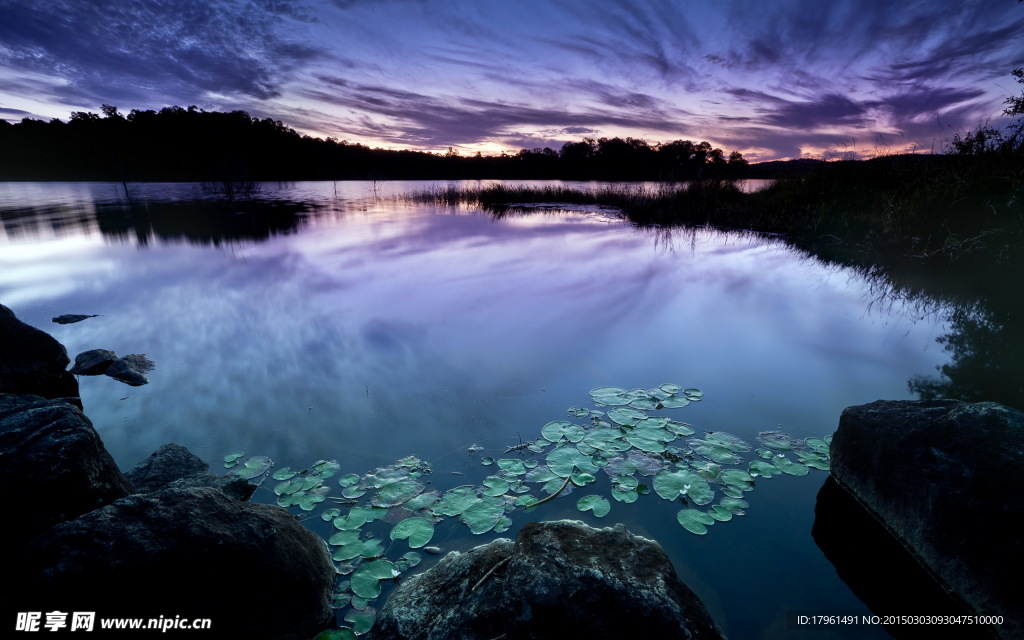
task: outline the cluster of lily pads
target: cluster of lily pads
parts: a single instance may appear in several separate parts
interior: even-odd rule
[[[707,432],[698,439],[692,425],[649,413],[678,408],[703,399],[701,390],[665,383],[652,389],[597,388],[589,392],[595,408],[572,407],[567,413],[572,420],[556,420],[542,426],[538,439],[505,449],[506,457],[481,457],[481,464],[495,470],[478,485],[464,485],[442,492],[428,488],[430,466],[413,455],[361,476],[352,472],[333,481],[341,467],[336,461],[320,461],[305,470],[280,469],[271,475],[278,505],[310,512],[329,505],[320,515],[336,530],[327,538],[340,576],[333,603],[336,608],[348,608],[343,619],[353,627],[334,631],[333,638],[365,633],[372,626],[376,611],[369,604],[382,594],[382,582],[396,578],[423,559],[415,549],[435,554],[441,550],[429,545],[439,522],[457,518],[474,534],[506,531],[513,525],[509,515],[518,508],[528,512],[575,489],[591,487],[593,491],[577,499],[576,508],[602,518],[612,511],[612,500],[628,504],[651,492],[682,507],[676,519],[685,530],[703,536],[709,526],[744,514],[749,505],[742,497],[754,488],[756,480],[783,474],[801,476],[813,469],[829,470],[829,438],[797,439],[780,431],[760,433],[757,448],[739,437],[722,432]],[[273,463],[269,458],[236,452],[225,457],[225,464],[236,476],[265,482]],[[601,473],[609,479],[603,496],[598,488]],[[467,449],[471,455],[484,450],[475,444]]]

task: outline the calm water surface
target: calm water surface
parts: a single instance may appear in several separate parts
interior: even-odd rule
[[[401,203],[390,195],[428,187],[431,183],[349,183],[266,184],[257,197],[268,206],[223,208],[191,184],[130,185],[131,201],[113,184],[0,184],[0,302],[65,344],[71,356],[94,347],[148,355],[157,365],[147,386],[131,388],[104,376],[79,379],[86,411],[121,468],[129,468],[165,442],[179,442],[219,468],[224,454],[238,449],[298,468],[320,459],[337,459],[345,472],[363,473],[411,454],[430,462],[435,489],[478,482],[492,472],[479,465],[479,455],[499,456],[508,445],[538,437],[542,426],[575,406],[591,406],[588,391],[596,386],[649,387],[668,382],[703,389],[705,401],[665,413],[706,431],[726,431],[752,441],[760,431],[782,429],[799,438],[832,434],[844,407],[880,399],[908,399],[907,380],[946,361],[935,340],[945,329],[941,317],[884,297],[858,274],[822,265],[776,241],[735,233],[635,229],[608,212],[553,211],[496,218],[486,212]],[[665,546],[684,581],[696,590],[730,638],[885,638],[885,632],[863,628],[828,633],[787,630],[787,611],[865,612],[809,535],[823,472],[807,475],[759,481],[746,515],[694,537],[675,523],[677,507],[650,495],[629,506],[613,501],[611,514],[601,519],[576,511],[574,498],[554,501],[523,518],[574,518],[605,526],[619,521]],[[434,542],[448,549],[469,548],[484,541],[459,525],[439,530]],[[49,318],[64,313],[102,314],[79,324],[56,325]],[[472,444],[486,449],[468,456]]]

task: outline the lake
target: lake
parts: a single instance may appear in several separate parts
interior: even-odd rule
[[[486,457],[544,461],[544,453],[504,452],[508,447],[539,438],[544,424],[569,417],[571,407],[595,408],[588,391],[607,386],[650,389],[669,382],[704,392],[700,402],[657,413],[692,425],[696,433],[727,432],[758,446],[758,433],[781,430],[799,439],[831,435],[843,408],[880,399],[911,399],[906,382],[948,361],[936,339],[948,331],[941,308],[901,301],[855,272],[823,264],[776,239],[738,232],[635,228],[610,211],[553,209],[504,215],[410,202],[394,197],[449,182],[312,182],[263,185],[252,201],[229,205],[194,184],[128,184],[90,183],[0,183],[0,303],[64,343],[70,355],[96,348],[147,355],[157,364],[146,386],[130,387],[105,376],[79,378],[84,407],[119,466],[127,470],[167,441],[184,445],[220,470],[225,454],[241,450],[299,470],[320,459],[337,460],[343,473],[363,474],[412,454],[430,465],[429,484],[438,491],[481,482],[496,470],[480,463]],[[630,504],[612,500],[610,513],[602,518],[577,510],[577,496],[608,493],[608,476],[526,513],[515,512],[507,536],[528,519],[576,518],[599,527],[618,522],[664,545],[683,580],[698,593],[727,635],[734,638],[887,638],[883,630],[865,627],[806,632],[786,629],[791,612],[869,613],[837,575],[810,535],[816,495],[828,474],[813,469],[808,475],[758,480],[745,514],[694,536],[675,522],[680,506],[647,494]],[[438,524],[431,545],[465,550],[493,538],[451,521]],[[49,319],[66,313],[99,315],[82,322],[60,326]],[[275,480],[267,480],[255,498],[273,503]],[[323,532],[328,525],[315,516],[308,525]]]

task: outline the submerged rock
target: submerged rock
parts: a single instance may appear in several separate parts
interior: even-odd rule
[[[78,407],[58,399],[46,399],[37,396],[0,394],[0,485],[4,490],[7,512],[13,514],[5,525],[5,539],[16,547],[57,524],[69,520],[126,496],[132,492],[131,484],[118,469],[89,420]]]
[[[330,598],[336,574],[325,543],[281,507],[238,501],[211,487],[170,488],[151,493],[131,495],[69,522],[58,525],[28,545],[20,566],[22,577],[12,601],[20,611],[95,611],[102,616],[209,618],[217,637],[244,637],[306,640],[322,628],[331,615]]]
[[[149,379],[144,374],[154,368],[156,365],[143,354],[130,354],[119,359],[112,363],[105,371],[107,375],[132,386],[141,386],[149,383]]]
[[[119,359],[114,352],[106,349],[93,349],[78,354],[75,358],[75,362],[69,372],[75,375],[100,375],[105,373],[111,365]]]
[[[135,488],[135,493],[149,493],[171,487],[183,488],[188,487],[211,487],[219,489],[229,496],[241,500],[248,500],[255,491],[257,486],[239,477],[210,473],[208,464],[183,446],[171,442],[163,445],[147,458],[124,474]]]
[[[79,393],[77,381],[66,369],[70,361],[65,347],[48,334],[19,320],[9,308],[0,304],[0,389],[0,393],[30,394],[47,398],[73,398],[77,400]]]
[[[953,400],[880,402],[845,409],[831,444],[831,473],[838,483],[888,528],[946,588],[967,602],[978,614],[1003,616],[1003,624],[994,629],[1003,638],[1024,638],[1024,574],[1024,540],[1019,531],[1020,516],[1024,511],[1024,495],[1018,489],[1024,471],[1024,413],[996,403],[969,403]]]
[[[439,640],[451,638],[488,640],[496,637],[529,639],[584,637],[607,638],[646,638],[719,639],[723,637],[698,597],[680,581],[663,549],[657,543],[629,533],[623,525],[597,530],[575,520],[525,524],[514,542],[501,538],[463,554],[450,552],[436,566],[401,583],[385,605],[368,637],[373,640],[416,638],[426,640]]]

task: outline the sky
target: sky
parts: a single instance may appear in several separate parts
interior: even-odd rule
[[[727,152],[738,150],[750,161],[796,158],[868,157],[884,153],[942,151],[954,134],[986,124],[1003,125],[1004,100],[1022,93],[1010,70],[1024,66],[1024,3],[1013,0],[771,0],[644,0],[0,0],[0,117],[15,123],[25,117],[67,120],[73,111],[99,112],[102,104],[116,105],[122,113],[176,105],[223,111],[242,109],[256,117],[277,119],[302,133],[384,148],[493,154],[561,145],[587,137],[635,137],[653,144],[678,140],[707,141]]]

